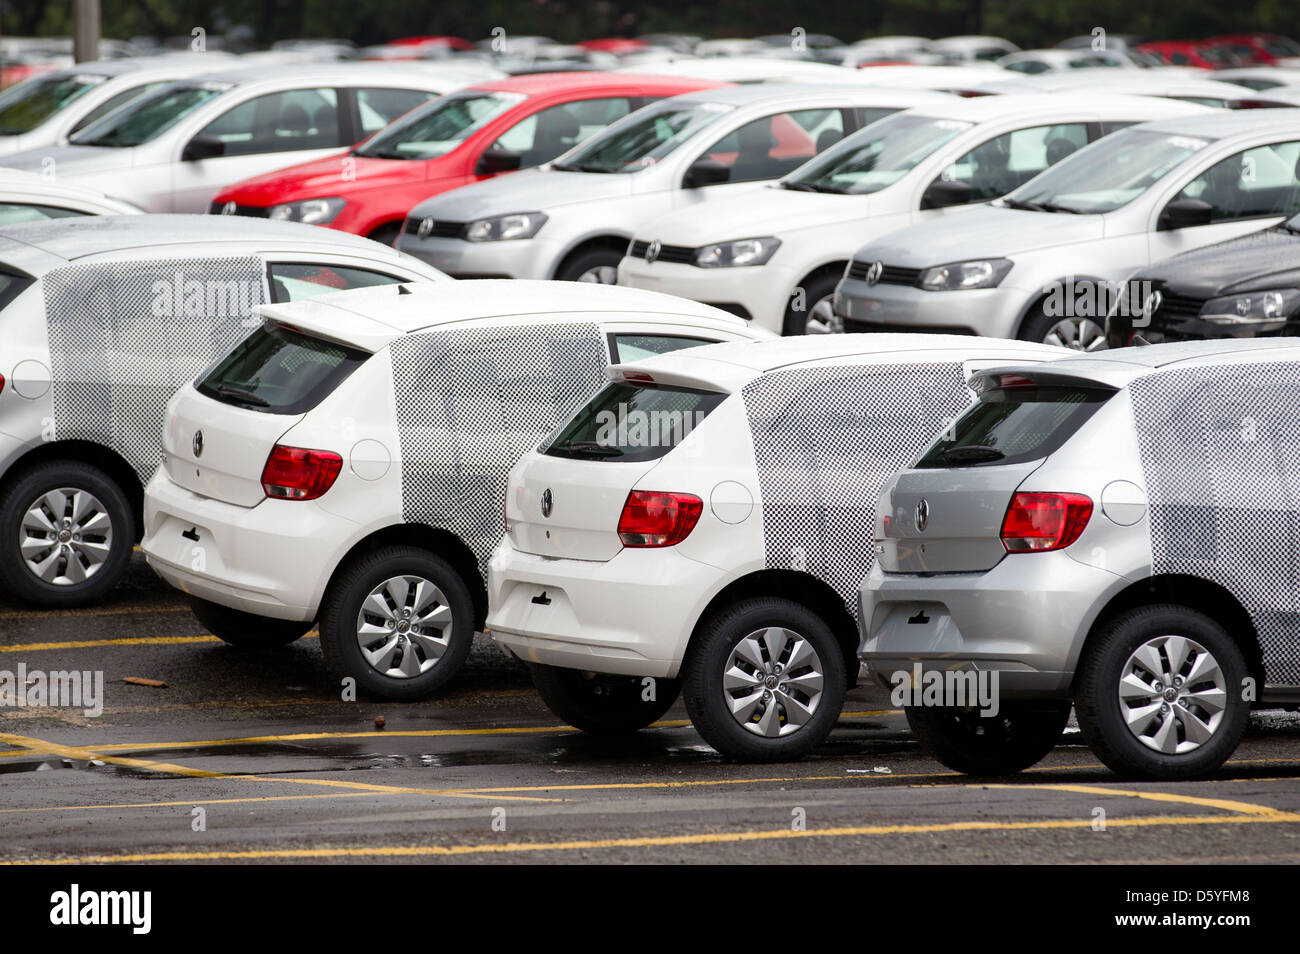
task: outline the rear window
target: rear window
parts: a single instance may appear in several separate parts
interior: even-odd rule
[[[727,394],[679,387],[625,382],[614,382],[604,388],[542,446],[542,452],[548,456],[587,460],[605,460],[617,462],[635,462],[659,459],[675,447],[726,398]]]
[[[223,403],[276,414],[300,414],[316,406],[369,357],[368,353],[308,336],[280,325],[268,324],[258,329],[203,376],[195,386],[201,394]]]
[[[1019,463],[1041,459],[1065,442],[1114,392],[1103,388],[1051,385],[1038,386],[1024,378],[1013,385],[991,387],[981,393],[978,400],[928,449],[917,464],[916,468],[948,468]]]

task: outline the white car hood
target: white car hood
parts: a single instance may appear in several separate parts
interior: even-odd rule
[[[132,164],[135,150],[130,147],[117,148],[76,145],[57,147],[43,147],[17,153],[4,159],[3,163],[5,167],[52,175],[57,178],[61,178],[92,174],[123,168],[129,168]]]
[[[467,222],[490,216],[518,212],[545,211],[564,205],[582,202],[596,202],[632,194],[634,174],[609,174],[539,170],[527,170],[462,187],[418,203],[408,214],[414,218],[430,217],[446,221]]]
[[[1100,215],[1078,215],[1066,213],[1044,213],[987,206],[969,210],[957,218],[944,216],[891,233],[858,249],[854,254],[854,259],[907,267],[927,267],[944,263],[985,258],[1012,257],[1020,253],[1104,238],[1104,217]]]
[[[873,202],[869,197],[795,191],[776,186],[769,186],[709,201],[705,216],[697,206],[690,206],[665,215],[638,229],[636,239],[657,240],[665,244],[695,247],[713,242],[777,235],[799,229],[829,226],[863,219]]]

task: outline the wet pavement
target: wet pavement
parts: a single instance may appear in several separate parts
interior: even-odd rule
[[[343,702],[337,682],[326,673],[313,635],[274,653],[240,652],[205,634],[180,597],[156,579],[137,557],[130,580],[99,607],[54,613],[24,608],[0,596],[0,672],[103,671],[103,714],[93,718],[71,709],[0,707],[0,860],[149,861],[733,862],[738,861],[880,862],[1289,863],[1300,861],[1300,713],[1260,712],[1233,760],[1210,781],[1158,785],[1121,782],[1098,763],[1073,731],[1036,769],[996,783],[971,783],[922,754],[883,691],[862,685],[851,694],[839,728],[811,758],[790,765],[746,766],[722,761],[693,731],[679,702],[662,723],[626,739],[599,741],[558,724],[533,693],[526,672],[480,636],[464,672],[441,697],[424,703]],[[165,688],[122,682],[128,677],[166,682]]]

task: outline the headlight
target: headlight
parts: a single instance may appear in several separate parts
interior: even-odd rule
[[[923,271],[919,279],[919,286],[927,290],[959,290],[989,288],[997,287],[1001,281],[1011,269],[1013,262],[1006,259],[992,259],[952,263],[927,269]]]
[[[1211,323],[1229,325],[1252,325],[1259,326],[1275,323],[1279,328],[1300,306],[1300,289],[1279,289],[1244,293],[1213,299],[1205,303],[1200,312],[1200,319]]]
[[[702,267],[721,267],[760,266],[766,264],[781,244],[779,239],[772,237],[763,237],[739,240],[700,247],[695,254],[695,265]]]
[[[300,222],[306,224],[326,224],[334,220],[346,205],[346,200],[336,197],[328,197],[281,204],[271,207],[268,214],[270,219],[275,220]]]
[[[509,214],[477,220],[470,223],[464,232],[466,240],[473,242],[483,242],[532,238],[547,220],[547,216],[539,212]]]

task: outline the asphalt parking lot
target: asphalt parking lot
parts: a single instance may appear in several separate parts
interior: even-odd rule
[[[799,763],[763,766],[726,763],[700,741],[678,703],[665,721],[631,738],[601,742],[558,724],[533,693],[526,672],[481,637],[464,672],[440,698],[422,703],[343,702],[333,691],[313,635],[279,652],[246,654],[207,636],[176,593],[158,581],[137,554],[128,582],[100,606],[63,612],[35,611],[0,598],[0,670],[103,670],[103,714],[92,719],[70,709],[6,708],[0,727],[0,782],[5,792],[0,860],[12,862],[456,861],[709,863],[777,860],[815,862],[1294,863],[1300,860],[1300,713],[1260,712],[1234,758],[1211,780],[1179,784],[1124,784],[1100,765],[1072,731],[1045,762],[1016,778],[975,784],[923,755],[885,692],[863,685],[850,694],[840,726],[814,756]],[[167,683],[162,687],[125,683],[128,676]]]

